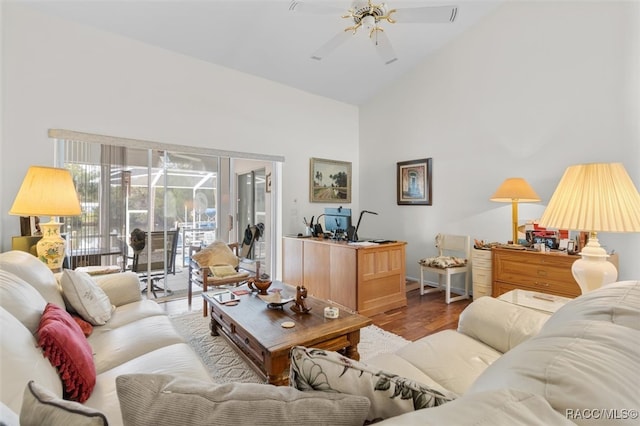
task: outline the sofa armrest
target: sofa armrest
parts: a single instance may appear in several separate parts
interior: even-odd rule
[[[445,425],[474,426],[511,425],[515,424],[532,426],[561,425],[574,425],[574,423],[558,412],[540,395],[514,389],[501,389],[496,391],[482,392],[464,396],[440,406],[411,412],[382,421],[377,425],[392,426],[410,426],[414,425],[433,426]]]
[[[484,295],[472,303],[460,314],[457,332],[463,333],[492,347],[500,352],[504,353],[538,333],[550,315],[545,313],[490,297]]]
[[[142,300],[139,277],[134,272],[123,272],[121,273],[111,274],[95,276],[93,277],[98,285],[104,290],[110,300],[112,305],[120,306]]]

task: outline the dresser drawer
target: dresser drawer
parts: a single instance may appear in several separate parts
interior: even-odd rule
[[[487,250],[483,250],[473,249],[471,257],[472,266],[475,267],[491,269],[492,264],[492,260],[491,251]]]
[[[477,284],[486,285],[490,286],[492,282],[492,273],[490,269],[483,269],[473,268],[472,276],[473,278],[473,285]]]
[[[483,296],[491,296],[492,294],[492,289],[491,285],[481,285],[474,282],[473,285],[473,299],[475,300]]]
[[[580,288],[574,279],[570,268],[577,257],[559,254],[499,249],[493,249],[493,296],[496,297],[505,292],[518,288],[528,290],[553,294],[570,297],[575,297],[581,294]]]
[[[216,306],[214,306],[211,311],[212,319],[218,324],[220,331],[233,340],[240,349],[248,355],[263,364],[265,356],[263,348],[260,345],[250,334],[240,327],[220,309]]]

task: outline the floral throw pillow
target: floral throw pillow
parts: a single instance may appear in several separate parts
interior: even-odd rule
[[[363,363],[350,359],[336,352],[297,346],[292,349],[291,356],[290,385],[302,391],[314,390],[319,391],[343,393],[368,397],[371,403],[367,421],[378,421],[416,410],[441,405],[456,398],[454,393],[432,389],[427,386],[406,378],[371,367]]]

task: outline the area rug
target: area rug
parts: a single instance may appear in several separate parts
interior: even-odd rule
[[[194,350],[202,359],[214,381],[219,383],[238,382],[246,382],[261,383],[261,379],[229,345],[223,337],[217,336],[211,336],[209,328],[209,317],[203,317],[201,311],[173,315],[169,316],[177,330]],[[395,334],[386,331],[374,325],[362,328],[358,350],[361,356],[361,360],[365,362],[380,353],[391,353],[410,342]]]

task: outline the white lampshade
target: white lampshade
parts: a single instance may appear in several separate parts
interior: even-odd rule
[[[81,207],[71,174],[68,169],[36,166],[31,166],[27,172],[9,213],[13,215],[26,216],[77,216],[81,214]]]
[[[47,216],[51,218],[50,222],[41,225],[43,237],[37,244],[38,257],[51,269],[55,271],[61,269],[62,264],[65,253],[65,241],[60,235],[60,223],[55,221],[55,217],[72,216],[77,216],[81,214],[81,207],[71,174],[69,170],[49,167],[33,166],[29,168],[12,206],[9,213],[13,215],[26,216]]]
[[[590,232],[589,242],[581,252],[582,259],[576,261],[572,269],[573,275],[584,293],[615,281],[618,273],[612,263],[606,261],[607,253],[598,243],[597,232],[640,232],[640,195],[621,163],[594,163],[571,166],[565,171],[539,223],[542,226],[552,228],[585,231]]]

